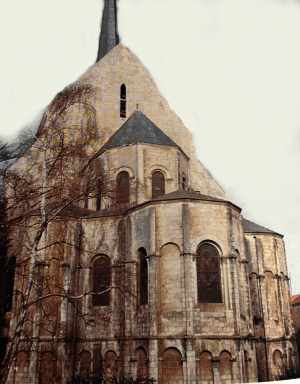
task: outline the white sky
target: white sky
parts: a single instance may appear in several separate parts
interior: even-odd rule
[[[200,158],[250,219],[285,234],[289,268],[292,280],[293,293],[300,292],[300,269],[298,260],[300,256],[300,176],[300,0],[120,0],[119,27],[123,43],[132,49],[149,69],[172,107],[194,133]],[[11,135],[33,119],[65,85],[72,82],[94,62],[96,57],[102,4],[101,0],[11,0],[2,4],[0,18],[0,45],[1,49],[0,78],[0,134]]]

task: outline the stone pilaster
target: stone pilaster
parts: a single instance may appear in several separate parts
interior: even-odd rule
[[[157,247],[156,240],[157,242],[156,229],[156,215],[155,208],[152,208],[150,212],[150,226],[151,230],[150,249],[150,253],[148,257],[148,269],[149,273],[148,275],[149,285],[148,290],[149,296],[148,300],[149,322],[149,328],[151,336],[156,337],[158,332],[158,322],[157,315],[159,311],[159,306],[158,287],[158,277],[159,259],[159,255],[157,251]]]
[[[158,340],[156,339],[151,339],[149,342],[149,377],[154,379],[156,383],[158,383],[159,375],[159,365]]]
[[[197,383],[196,374],[196,354],[194,349],[193,346],[192,340],[188,340],[187,342],[186,359],[186,376],[187,380],[186,383],[189,384],[195,384]]]

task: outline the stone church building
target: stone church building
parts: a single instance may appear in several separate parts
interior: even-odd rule
[[[283,235],[247,220],[239,206],[229,200],[222,188],[196,156],[192,135],[161,94],[148,71],[135,55],[119,41],[116,0],[105,0],[97,61],[73,84],[57,96],[45,113],[38,131],[36,143],[8,169],[8,174],[29,177],[32,196],[15,199],[17,192],[8,184],[6,191],[7,200],[14,199],[14,214],[21,214],[30,204],[31,214],[26,216],[26,225],[18,225],[15,218],[13,229],[8,228],[8,256],[15,258],[14,294],[6,310],[6,319],[7,351],[13,344],[16,333],[18,342],[11,360],[7,384],[34,383],[63,384],[74,374],[102,374],[112,380],[121,376],[131,376],[143,382],[150,377],[162,384],[233,383],[274,380],[296,366],[297,353],[290,309],[288,272]],[[64,160],[52,162],[50,168],[60,163],[60,171],[53,174],[43,156],[59,156],[54,144],[61,143],[62,136],[72,150]],[[60,201],[46,198],[44,192],[59,181],[63,181],[66,194],[60,193]],[[21,332],[16,332],[25,312],[20,311],[20,292],[29,293],[22,297],[28,311]],[[38,237],[40,225],[53,205],[56,211]],[[71,177],[82,164],[86,164],[76,182]],[[42,189],[40,200],[33,196],[35,185]],[[77,193],[82,193],[83,198],[75,199]]]

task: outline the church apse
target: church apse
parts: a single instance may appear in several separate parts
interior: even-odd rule
[[[46,111],[35,145],[11,166],[11,170],[30,176],[27,181],[31,194],[38,189],[41,193],[33,199],[34,205],[28,217],[26,201],[6,182],[5,189],[20,217],[26,213],[25,225],[8,228],[10,244],[7,256],[16,258],[17,279],[9,281],[15,285],[11,308],[5,310],[10,323],[8,345],[14,351],[13,358],[7,357],[6,384],[43,383],[63,384],[77,380],[99,380],[104,377],[108,382],[120,382],[125,376],[141,382],[184,384],[225,384],[270,380],[284,376],[288,366],[294,369],[296,352],[289,308],[289,285],[283,236],[244,218],[242,209],[227,197],[220,185],[197,158],[192,135],[162,96],[148,71],[136,56],[120,42],[117,20],[117,0],[105,0],[97,61],[76,82],[57,95]],[[48,142],[44,152],[36,152],[37,144]],[[18,321],[25,314],[24,327],[16,328]],[[24,310],[30,297],[34,310]],[[51,188],[49,199],[43,194]],[[22,306],[23,292],[26,305]]]

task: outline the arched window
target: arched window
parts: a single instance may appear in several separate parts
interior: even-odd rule
[[[209,243],[204,243],[198,247],[197,254],[197,277],[198,299],[198,303],[221,303],[222,301],[221,285],[220,266],[220,260],[219,253],[216,247]]]
[[[182,358],[181,354],[177,349],[173,348],[169,348],[164,352],[162,362],[162,384],[183,384],[183,371]]]
[[[146,251],[144,248],[140,248],[138,252],[139,258],[139,285],[138,283],[139,289],[139,304],[142,305],[147,305],[148,303],[148,272],[147,255]]]
[[[220,354],[220,375],[221,383],[229,384],[232,383],[232,360],[230,352],[224,351]]]
[[[97,179],[96,188],[96,209],[97,211],[101,210],[102,206],[101,208],[102,196],[102,184],[100,178],[98,181]]]
[[[108,351],[105,355],[104,362],[104,373],[105,379],[110,382],[115,382],[118,376],[118,359],[116,353],[112,351]]]
[[[149,373],[148,364],[147,354],[143,348],[138,348],[136,351],[137,373],[136,371],[137,382],[145,382],[148,378]]]
[[[209,352],[202,352],[199,359],[197,374],[200,380],[200,383],[213,384],[214,380],[213,376],[212,357],[211,353]]]
[[[14,382],[17,383],[27,383],[29,379],[29,353],[25,352],[18,352],[16,356],[14,374]]]
[[[80,354],[79,363],[80,361],[80,375],[82,379],[88,379],[90,375],[91,367],[91,356],[90,352],[86,351],[82,351]]]
[[[54,384],[56,381],[55,377],[56,375],[56,360],[54,355],[50,352],[43,352],[41,355],[40,361],[39,374],[39,384]]]
[[[126,118],[127,102],[127,94],[126,85],[124,84],[122,84],[120,90],[120,117],[122,118]]]
[[[121,171],[117,176],[117,182],[116,191],[117,203],[120,204],[128,204],[130,200],[130,186],[129,173],[125,171]]]
[[[276,349],[273,353],[273,362],[274,370],[273,368],[274,377],[275,379],[279,379],[283,374],[284,373],[284,369],[283,356],[281,351],[277,350]]]
[[[95,293],[93,296],[93,306],[110,306],[110,293],[109,288],[111,285],[111,262],[107,256],[101,256],[94,261],[92,270],[93,280],[93,292]]]
[[[162,172],[158,170],[157,170],[152,173],[152,198],[165,194],[165,178]]]

